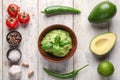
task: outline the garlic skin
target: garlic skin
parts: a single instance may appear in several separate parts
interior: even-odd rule
[[[21,70],[20,66],[16,65],[12,65],[10,69],[9,68],[9,72],[8,72],[11,80],[19,80],[21,78],[22,68]]]

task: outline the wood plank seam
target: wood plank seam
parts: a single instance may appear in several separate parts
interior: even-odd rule
[[[39,27],[39,19],[40,21],[39,16],[39,0],[37,0],[37,10],[38,8],[37,12],[38,20],[37,24]],[[37,56],[37,64],[38,62],[37,66],[39,66],[40,62],[39,60],[39,56]],[[37,75],[40,75],[39,74],[39,67],[37,67],[38,70]],[[37,76],[37,80],[40,80],[38,76]],[[39,31],[37,33],[39,36]],[[38,55],[38,54],[37,53],[37,55]]]
[[[2,1],[2,15],[1,13],[2,17],[2,55],[1,53],[2,57],[2,80],[3,78],[3,22],[4,24],[3,19],[3,0]]]

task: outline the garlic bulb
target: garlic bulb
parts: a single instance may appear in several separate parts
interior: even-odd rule
[[[21,70],[20,66],[16,65],[12,65],[10,69],[9,70],[9,75],[11,80],[19,80],[21,78],[22,68]]]

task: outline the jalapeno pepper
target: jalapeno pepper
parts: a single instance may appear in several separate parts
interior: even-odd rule
[[[72,70],[74,71],[64,74],[59,74],[49,70],[45,68],[43,68],[45,72],[46,72],[50,75],[55,77],[64,79],[71,78],[77,75],[79,71],[88,66],[88,64],[86,65],[81,68],[77,70]]]
[[[56,6],[50,6],[45,8],[44,11],[40,11],[43,13],[47,15],[53,14],[64,13],[71,13],[75,14],[80,13],[80,10],[70,7],[66,6],[54,5]]]

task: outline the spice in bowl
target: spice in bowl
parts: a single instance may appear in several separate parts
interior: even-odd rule
[[[17,31],[12,31],[8,33],[6,38],[8,43],[11,45],[9,46],[15,47],[19,46],[20,42],[21,42],[22,38],[21,34]]]
[[[21,51],[20,50],[15,48],[16,49],[12,49],[8,50],[7,55],[8,60],[12,63],[16,63],[17,62],[21,59],[22,55]]]

